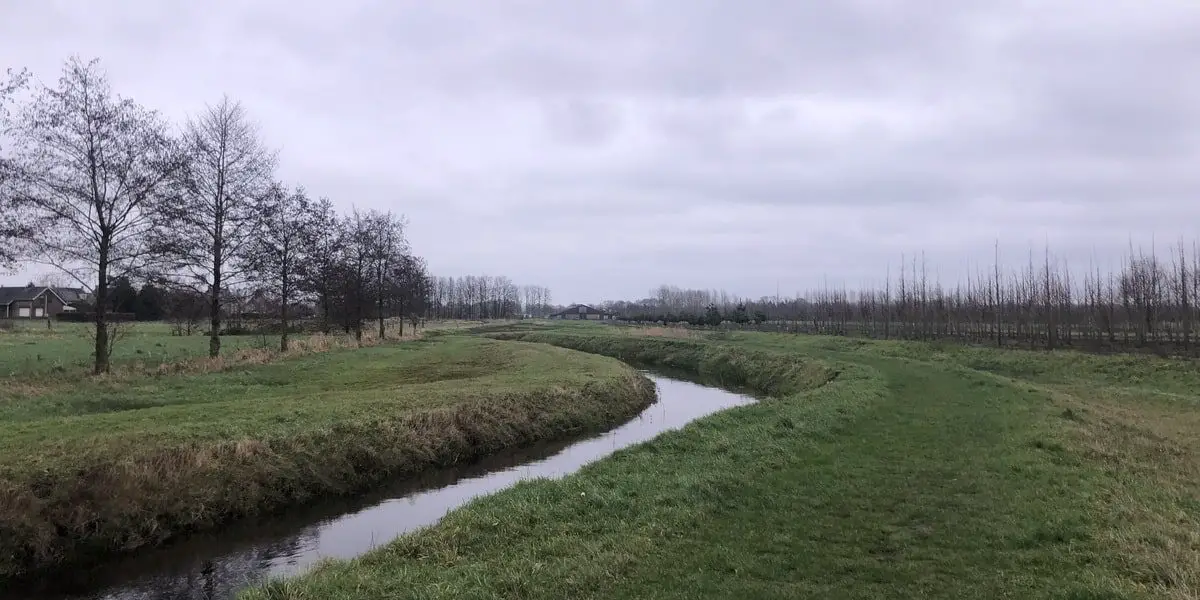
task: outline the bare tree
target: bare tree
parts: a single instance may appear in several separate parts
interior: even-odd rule
[[[176,268],[188,284],[209,295],[210,327],[210,356],[219,356],[223,292],[239,281],[248,268],[247,254],[257,233],[277,159],[276,153],[265,146],[256,127],[240,104],[225,96],[218,104],[208,106],[201,114],[187,121],[183,138],[188,164],[177,179],[179,197],[164,213],[160,235],[163,248],[174,257]]]
[[[386,321],[388,305],[394,303],[396,286],[392,276],[393,272],[392,268],[407,252],[408,246],[404,236],[405,220],[389,212],[372,211],[368,214],[366,235],[371,273],[371,284],[374,294],[379,339],[386,339]],[[401,336],[403,333],[403,323],[401,319]]]
[[[165,310],[166,316],[173,326],[173,335],[191,336],[207,309],[207,300],[200,294],[190,287],[183,286],[165,290]]]
[[[405,288],[406,307],[409,320],[415,334],[419,324],[423,323],[429,310],[432,296],[432,278],[428,275],[424,260],[411,255],[406,257],[408,261],[407,270],[408,275]]]
[[[30,216],[31,233],[27,240],[39,261],[52,265],[93,292],[95,299],[95,374],[110,370],[109,309],[109,282],[145,269],[155,257],[145,240],[152,226],[152,207],[169,180],[180,168],[179,154],[160,115],[124,98],[114,97],[97,60],[84,62],[74,57],[66,62],[56,88],[43,86],[17,119],[13,131],[17,152],[14,160],[16,200],[20,210]]]
[[[343,292],[343,304],[349,324],[353,327],[356,341],[361,346],[366,307],[370,301],[368,297],[368,287],[370,283],[373,252],[374,248],[372,237],[371,214],[364,215],[355,208],[343,221],[342,229],[344,233],[340,267]]]
[[[406,252],[398,256],[395,261],[390,278],[393,288],[392,294],[397,304],[398,314],[402,319],[407,316],[415,331],[417,325],[427,309],[430,293],[430,283],[424,262],[421,258]]]
[[[267,201],[261,206],[260,229],[254,237],[250,250],[251,266],[256,280],[267,287],[269,291],[279,302],[279,316],[281,327],[280,352],[288,351],[289,331],[289,307],[300,299],[299,284],[301,265],[307,261],[307,249],[311,247],[313,238],[311,202],[304,189],[299,187],[291,194],[280,184],[274,184],[267,196]]]
[[[998,241],[995,248],[995,264],[976,269],[963,283],[947,287],[926,281],[927,265],[918,274],[916,262],[902,259],[898,279],[894,285],[889,266],[882,289],[847,290],[828,285],[794,298],[766,297],[730,308],[737,298],[719,291],[683,289],[665,285],[651,291],[651,297],[636,301],[606,303],[612,312],[634,322],[658,321],[710,326],[714,315],[697,312],[696,302],[706,303],[726,321],[760,330],[915,339],[947,339],[1007,347],[1020,345],[1050,350],[1064,348],[1105,351],[1138,349],[1163,354],[1195,355],[1196,299],[1200,294],[1200,246],[1193,242],[1190,259],[1183,239],[1177,248],[1171,247],[1171,260],[1161,258],[1152,242],[1148,251],[1130,244],[1119,265],[1105,273],[1093,257],[1081,278],[1066,259],[1056,258],[1047,246],[1037,261],[1031,247],[1026,265],[1003,270]],[[751,312],[764,317],[748,324],[743,315]]]
[[[34,281],[39,287],[57,288],[68,287],[72,282],[69,277],[59,271],[51,271],[42,274]]]
[[[332,202],[325,196],[310,204],[308,217],[309,223],[309,236],[305,241],[307,259],[300,264],[300,278],[299,283],[303,291],[315,295],[318,313],[322,320],[322,327],[325,333],[329,332],[333,319],[334,307],[339,286],[338,278],[341,273],[340,251],[344,237],[342,223],[332,207]]]
[[[14,266],[19,254],[16,244],[30,235],[28,221],[20,218],[20,212],[15,209],[12,185],[16,169],[12,161],[3,154],[3,148],[0,146],[0,269],[8,269]],[[25,87],[28,81],[28,72],[23,70],[15,73],[9,68],[6,78],[0,81],[0,134],[6,134],[10,131],[9,119],[11,115],[9,108],[13,95]]]

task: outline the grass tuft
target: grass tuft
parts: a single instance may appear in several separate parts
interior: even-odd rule
[[[305,588],[292,581],[286,580],[272,580],[263,585],[259,591],[261,600],[309,600],[310,596]]]

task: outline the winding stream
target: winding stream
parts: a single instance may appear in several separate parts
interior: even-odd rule
[[[194,535],[161,548],[139,552],[127,558],[68,573],[56,573],[37,582],[18,584],[21,588],[0,591],[3,600],[231,600],[240,591],[267,578],[297,574],[324,558],[354,558],[404,533],[438,522],[447,512],[476,497],[502,490],[526,478],[558,478],[627,446],[639,443],[720,410],[753,402],[753,398],[715,388],[648,373],[658,386],[658,400],[629,422],[601,434],[543,444],[493,456],[470,465],[432,471],[353,498],[328,500],[274,517],[229,526],[211,533]]]

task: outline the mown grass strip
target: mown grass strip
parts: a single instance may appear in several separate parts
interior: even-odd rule
[[[335,351],[238,371],[140,382],[118,392],[88,398],[84,390],[29,401],[34,404],[0,410],[0,579],[65,561],[156,544],[188,531],[214,527],[228,520],[284,507],[323,494],[348,493],[378,481],[426,468],[460,462],[505,448],[613,425],[635,414],[654,398],[653,384],[632,369],[614,360],[544,346],[462,338],[443,338],[353,351]]]
[[[1197,488],[1150,468],[1172,469],[1173,460],[1152,459],[1146,451],[1082,445],[1080,430],[1093,418],[1113,426],[1114,408],[1080,408],[1068,414],[1055,396],[1062,390],[982,372],[950,359],[910,360],[893,345],[827,348],[822,340],[750,335],[714,340],[641,339],[598,328],[586,333],[575,327],[549,332],[512,332],[495,334],[586,349],[640,362],[724,373],[731,385],[776,385],[772,399],[703,419],[644,445],[622,451],[563,480],[527,482],[453,512],[438,525],[404,537],[355,561],[330,563],[299,579],[272,584],[245,595],[252,600],[411,598],[913,598],[1194,598],[1194,560],[1165,564],[1164,557],[1183,558],[1195,538],[1166,521],[1194,522],[1195,506],[1180,502]],[[781,387],[775,375],[790,362],[794,377],[823,372],[814,362],[839,375],[818,388]],[[1160,502],[1151,491],[1156,482],[1172,482],[1172,500]],[[1163,518],[1121,522],[1140,509]],[[718,357],[747,359],[741,366],[723,367]],[[1089,375],[1077,370],[1068,377],[1076,386]],[[1108,381],[1101,368],[1095,380]]]

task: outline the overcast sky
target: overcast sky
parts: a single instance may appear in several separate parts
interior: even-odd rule
[[[877,281],[903,254],[924,251],[945,282],[990,257],[999,238],[1005,262],[1022,262],[1030,245],[1050,247],[1085,267],[1094,250],[1104,263],[1130,245],[1200,238],[1200,3],[1195,0],[827,0],[650,0],[340,1],[0,0],[0,66],[25,67],[52,83],[68,54],[101,58],[116,90],[179,121],[226,93],[242,101],[281,153],[279,177],[348,207],[391,209],[409,216],[411,241],[437,274],[490,273],[551,287],[559,303],[641,297],[659,283],[716,288],[751,296],[793,292],[829,281]]]

